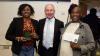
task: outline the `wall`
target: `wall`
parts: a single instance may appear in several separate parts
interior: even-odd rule
[[[50,1],[52,2],[46,2],[48,1],[45,2],[41,1],[43,2],[38,1],[40,2],[36,1],[18,1],[20,2],[16,1],[1,1],[0,4],[0,45],[11,45],[11,42],[6,41],[5,38],[4,38],[9,25],[13,19],[13,17],[17,17],[17,11],[20,4],[26,3],[32,5],[33,8],[34,6],[35,14],[35,15],[31,17],[34,18],[37,20],[38,20],[45,17],[44,11],[44,7],[45,5],[51,3],[49,4],[54,4],[55,6],[56,11],[55,16],[57,18],[65,23],[66,23],[67,19],[66,21],[68,15],[67,11],[69,7],[69,6],[71,3],[75,3],[78,4],[78,0],[71,0],[71,2],[54,2]]]

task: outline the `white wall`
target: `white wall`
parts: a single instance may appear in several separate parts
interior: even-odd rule
[[[20,2],[15,1],[5,2],[0,2],[0,45],[8,45],[11,43],[5,40],[5,34],[7,30],[9,25],[13,19],[13,17],[17,17],[17,11],[20,4],[26,3],[32,5],[33,8],[34,6],[35,13],[34,18],[33,16],[31,17],[35,19],[38,20],[45,17],[44,11],[44,7],[45,5],[51,3],[49,4],[54,4],[56,9],[55,17],[64,22],[65,24],[66,22],[66,20],[68,15],[67,11],[69,7],[69,6],[71,3],[75,3],[78,4],[78,0],[71,0],[71,2],[45,2],[31,1],[18,1]]]

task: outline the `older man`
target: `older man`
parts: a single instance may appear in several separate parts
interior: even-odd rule
[[[38,48],[38,52],[40,56],[57,56],[57,53],[60,40],[61,30],[60,32],[61,28],[65,27],[64,26],[63,22],[59,21],[61,20],[56,19],[54,15],[55,13],[55,8],[53,4],[47,4],[45,7],[44,13],[45,11],[46,18],[39,20],[39,29],[40,39]]]

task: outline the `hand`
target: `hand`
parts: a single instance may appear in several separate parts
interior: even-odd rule
[[[32,33],[29,35],[31,35],[33,39],[38,39],[39,38],[37,34],[36,33]]]
[[[20,41],[24,42],[27,41],[24,37],[16,37],[16,40],[19,42]]]
[[[80,49],[80,48],[79,44],[72,42],[70,42],[70,44],[71,48],[76,49]]]

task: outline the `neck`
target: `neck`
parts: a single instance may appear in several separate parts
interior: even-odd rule
[[[30,19],[30,17],[22,17],[25,19]]]
[[[79,23],[81,21],[79,20],[77,21],[71,21],[74,23]]]
[[[53,18],[55,17],[48,18],[50,17],[47,17],[49,20]]]

